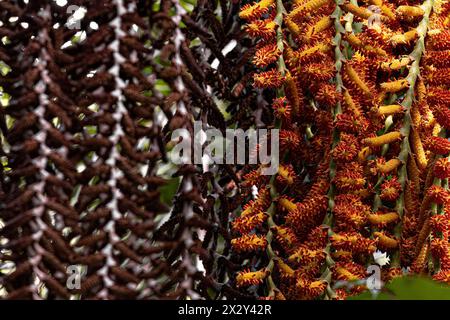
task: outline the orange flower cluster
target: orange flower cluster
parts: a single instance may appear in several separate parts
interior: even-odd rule
[[[236,251],[266,250],[260,260],[249,260],[246,267],[256,270],[266,263],[265,271],[247,271],[236,276],[238,286],[248,283],[259,285],[259,296],[294,299],[344,298],[365,289],[363,285],[350,286],[349,290],[333,288],[337,281],[352,282],[366,278],[366,267],[376,263],[373,254],[378,250],[390,255],[390,264],[383,267],[383,278],[387,281],[402,274],[401,269],[431,274],[436,280],[450,282],[449,212],[450,141],[446,132],[450,125],[449,18],[450,6],[447,0],[434,5],[428,0],[420,6],[415,2],[370,0],[361,5],[327,0],[295,0],[293,1],[263,1],[243,6],[240,17],[248,21],[246,31],[256,42],[254,86],[263,90],[272,103],[275,127],[280,129],[280,167],[274,180],[260,175],[260,168],[248,168],[242,185],[258,189],[259,197],[251,203],[263,202],[265,206],[251,209],[245,206],[240,216],[231,221],[237,237],[231,241]],[[374,20],[373,5],[380,9]],[[434,258],[432,266],[428,262],[430,257]]]

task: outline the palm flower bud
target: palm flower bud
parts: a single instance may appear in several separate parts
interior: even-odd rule
[[[259,73],[254,74],[254,81],[253,85],[258,88],[275,88],[279,87],[283,84],[284,80],[284,78],[281,74],[277,69],[271,69],[271,70]]]
[[[371,147],[379,147],[385,144],[388,144],[396,141],[400,139],[402,135],[401,134],[400,132],[396,131],[394,132],[390,132],[377,137],[367,138],[363,140],[363,143]]]
[[[398,240],[396,240],[394,236],[389,235],[385,232],[375,232],[373,233],[374,237],[378,240],[378,244],[377,242],[379,248],[387,250],[394,249],[398,247]]]
[[[294,232],[291,228],[284,226],[275,226],[271,228],[271,229],[275,236],[275,241],[278,243],[287,251],[291,250],[298,242],[298,240]]]
[[[380,198],[385,201],[394,201],[399,197],[401,190],[401,185],[398,181],[397,177],[393,177],[393,178],[389,180],[385,180],[381,186],[381,191]]]
[[[346,262],[337,262],[333,268],[333,273],[336,278],[336,279],[340,280],[349,281],[355,281],[366,278],[365,277],[365,275],[366,269],[362,266],[354,262],[350,261]]]
[[[250,235],[246,234],[241,237],[237,238],[231,240],[231,244],[236,251],[241,252],[247,252],[261,250],[265,249],[267,245],[267,241],[265,237],[266,236],[259,236],[254,234]]]
[[[338,170],[335,177],[333,181],[339,191],[344,192],[356,191],[365,187],[366,181],[365,177],[363,173],[363,169],[361,165],[357,162],[353,162],[348,164],[342,168]]]
[[[286,97],[281,97],[275,99],[272,104],[272,109],[273,107],[275,117],[282,120],[287,122],[291,121],[291,116],[292,108],[289,103]]]
[[[250,20],[254,20],[259,18],[264,14],[268,12],[268,8],[274,3],[274,0],[261,0],[260,2],[256,2],[252,4],[247,4],[243,6],[242,7],[239,16],[241,19]]]
[[[378,213],[368,215],[368,219],[371,224],[378,226],[385,226],[392,223],[396,222],[399,218],[399,215],[395,212],[381,213],[383,212],[376,212]]]
[[[325,290],[327,286],[327,284],[325,280],[311,280],[304,276],[299,276],[297,279],[296,283],[296,287],[298,291],[299,297],[297,298],[302,299],[312,299],[316,298],[322,294]]]
[[[443,155],[447,155],[450,151],[450,142],[448,139],[439,137],[429,137],[431,138],[427,139],[426,144],[427,148],[432,152],[436,154]]]
[[[450,199],[450,193],[445,189],[439,186],[433,185],[431,186],[430,186],[427,192],[427,195],[430,199],[432,201],[439,205],[449,204],[448,203]]]
[[[390,173],[396,169],[401,163],[401,161],[400,160],[395,158],[390,160],[386,162],[384,159],[385,158],[378,158],[376,164],[377,171],[381,172],[380,173],[385,175]]]
[[[282,184],[291,185],[294,183],[296,179],[296,175],[292,165],[280,165],[278,169],[277,183],[278,182]]]
[[[330,238],[332,246],[336,249],[339,250],[339,249],[351,251],[353,253],[364,253],[369,254],[375,251],[376,249],[375,245],[375,241],[371,239],[365,238],[359,233],[355,232],[340,232],[342,233],[337,233],[331,236]]]
[[[240,272],[239,272],[236,278],[237,286],[240,287],[255,285],[261,284],[263,281],[270,273],[267,269],[263,269],[256,271],[252,272],[248,269],[245,270]]]
[[[237,231],[241,233],[242,234],[247,233],[254,229],[259,227],[265,222],[267,218],[267,214],[265,214],[265,213],[261,211],[253,215],[248,215],[235,219],[232,223],[232,229]]]
[[[307,265],[315,263],[317,264],[321,262],[325,259],[325,253],[323,250],[317,249],[311,249],[309,248],[305,245],[300,245],[295,251],[294,253],[290,255],[288,259],[290,262],[294,262],[300,265]]]
[[[269,40],[273,39],[276,35],[276,30],[277,26],[276,22],[270,19],[265,19],[267,20],[256,20],[248,24],[247,24],[245,29],[250,36],[257,39],[261,38],[265,40]]]
[[[332,151],[331,155],[337,162],[341,162],[345,163],[351,161],[355,158],[358,153],[359,148],[359,144],[357,140],[353,135],[345,133],[341,133],[341,140]]]
[[[437,281],[445,283],[449,285],[450,285],[450,269],[445,269],[447,270],[441,270],[437,273],[434,276],[433,274],[433,279]]]
[[[253,63],[255,66],[260,68],[265,67],[270,64],[276,61],[280,55],[281,54],[280,50],[279,50],[276,42],[274,42],[263,46],[257,50],[253,59]]]

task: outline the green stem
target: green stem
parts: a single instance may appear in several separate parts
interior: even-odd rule
[[[414,101],[415,95],[415,85],[420,74],[420,64],[421,58],[425,50],[425,39],[428,28],[429,17],[431,13],[434,0],[427,0],[423,3],[422,8],[425,12],[423,18],[416,29],[417,30],[418,38],[414,49],[410,56],[413,61],[410,67],[408,75],[406,79],[409,83],[409,88],[401,104],[406,110],[403,121],[401,132],[404,138],[401,145],[401,149],[398,158],[402,162],[402,166],[399,172],[399,179],[402,189],[402,193],[396,204],[396,210],[401,218],[404,215],[404,191],[407,179],[407,165],[408,159],[411,153],[409,142],[409,136],[412,122],[411,115],[411,107]],[[395,229],[395,235],[398,239],[401,235],[401,219],[400,222]],[[399,265],[399,256],[397,251],[393,259],[392,265],[395,266]]]

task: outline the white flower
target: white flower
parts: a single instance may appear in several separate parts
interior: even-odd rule
[[[375,261],[378,265],[382,266],[386,265],[390,263],[390,258],[385,251],[384,253],[378,250],[377,251],[373,253],[373,256]]]

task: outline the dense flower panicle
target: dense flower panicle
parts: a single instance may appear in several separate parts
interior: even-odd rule
[[[375,241],[364,237],[360,233],[354,232],[342,232],[334,234],[330,237],[331,243],[334,248],[338,250],[340,249],[349,251],[355,254],[359,253],[370,254],[376,250]]]
[[[272,104],[272,109],[273,107],[275,117],[289,123],[291,121],[292,109],[291,105],[289,103],[288,99],[285,97],[275,98]]]
[[[231,240],[231,243],[234,249],[235,250],[241,252],[247,252],[261,250],[265,249],[267,245],[267,241],[265,237],[263,236],[259,236],[254,234],[250,235],[246,234],[241,237],[237,238]]]
[[[342,100],[342,95],[338,92],[336,90],[335,86],[331,84],[323,84],[319,89],[316,94],[315,97],[318,102],[323,105],[328,106],[335,106],[338,102]]]
[[[258,38],[257,39],[261,38],[265,40],[269,40],[273,39],[276,35],[276,31],[277,25],[273,20],[269,19],[261,21],[262,20],[257,20],[248,24],[247,23],[246,29],[247,33],[254,38]]]
[[[275,235],[275,241],[280,244],[283,249],[288,252],[290,252],[299,242],[297,238],[297,237],[292,229],[286,226],[275,226],[271,228],[272,231]]]
[[[446,235],[450,228],[450,220],[449,220],[447,215],[443,214],[439,214],[431,217],[430,218],[430,226],[434,233],[435,232],[440,233],[444,235]]]
[[[280,165],[278,169],[278,171],[277,182],[278,182],[285,185],[291,185],[295,182],[297,177],[295,173],[294,169],[292,165]]]
[[[450,151],[450,141],[447,139],[439,137],[431,137],[426,141],[426,145],[428,149],[432,152],[436,154],[443,155],[447,155]]]
[[[368,129],[369,125],[368,120],[363,117],[358,117],[352,114],[345,113],[337,115],[335,125],[338,130],[342,132],[355,134],[359,134],[364,132]],[[340,139],[345,140],[346,139]]]
[[[433,172],[436,177],[440,179],[446,179],[450,178],[450,161],[446,158],[441,158],[437,160],[434,165],[434,170]]]
[[[358,153],[359,149],[359,144],[356,138],[352,134],[341,133],[341,140],[336,147],[332,150],[331,155],[337,163],[338,162],[346,163],[351,161],[355,158]]]
[[[350,262],[338,262],[334,265],[333,270],[333,272],[335,276],[338,280],[353,281],[364,279],[366,271],[364,267],[354,262],[348,261]]]
[[[450,197],[450,192],[447,190],[441,187],[436,185],[432,185],[429,189],[428,187],[427,195],[430,199],[432,201],[440,205],[445,205],[449,203]]]
[[[367,217],[370,212],[370,207],[362,203],[360,197],[356,195],[350,194],[341,194],[336,196],[334,200],[335,204],[333,210],[335,216],[336,222],[336,227],[342,230],[359,230],[365,225],[367,221]]]
[[[398,213],[394,212],[382,213],[384,212],[376,212],[378,213],[369,214],[368,217],[369,222],[374,225],[381,226],[385,226],[387,225],[398,221],[399,217]]]
[[[281,130],[279,134],[280,149],[282,152],[286,151],[290,151],[293,153],[299,150],[300,144],[300,138],[298,134],[296,132],[288,130]]]
[[[232,224],[232,229],[238,231],[242,234],[247,233],[254,229],[259,227],[264,223],[267,218],[267,215],[263,212],[261,211],[257,213],[252,215],[246,215],[242,217],[240,217],[234,220]]]
[[[354,281],[364,279],[367,265],[374,262],[372,255],[377,249],[388,252],[392,261],[383,276],[383,282],[402,275],[401,267],[412,267],[412,272],[428,271],[426,262],[430,252],[439,262],[440,267],[450,268],[448,249],[449,227],[446,213],[449,194],[445,187],[433,186],[434,178],[447,179],[450,174],[448,160],[435,155],[447,156],[450,150],[450,142],[443,137],[450,124],[449,64],[450,38],[439,12],[450,12],[450,8],[428,10],[425,5],[402,2],[397,3],[375,0],[356,5],[348,2],[338,5],[329,0],[295,0],[292,6],[268,1],[259,7],[256,3],[242,7],[241,18],[248,20],[247,33],[258,41],[252,63],[258,69],[253,84],[272,107],[275,124],[280,130],[280,149],[282,156],[276,178],[271,180],[258,177],[258,170],[244,176],[244,186],[260,186],[271,182],[274,210],[266,228],[266,209],[257,210],[246,206],[241,217],[232,222],[233,229],[243,233],[267,231],[272,241],[263,245],[266,236],[248,235],[232,240],[232,247],[240,247],[238,242],[259,242],[253,249],[268,246],[276,267],[272,280],[277,288],[271,289],[272,295],[290,299],[343,298],[360,292],[366,288],[360,285],[349,286],[348,290],[326,288],[337,281]],[[380,8],[382,24],[372,23],[373,13],[369,5]],[[353,29],[346,12],[352,13],[353,22],[362,23],[359,31]],[[432,212],[432,203],[438,204],[439,215]],[[259,274],[254,284],[262,284],[263,275]],[[259,264],[248,263],[252,270],[261,268]],[[419,37],[425,39],[425,48],[418,41]],[[274,19],[277,12],[283,23]],[[344,46],[333,41],[346,41]],[[445,274],[440,271],[440,278],[445,280]],[[245,274],[250,278],[252,274],[248,269]],[[336,23],[343,26],[335,31]],[[334,260],[334,265],[329,264],[328,258]],[[333,16],[340,12],[340,20]],[[417,55],[421,58],[417,67]],[[412,89],[409,83],[417,83]],[[328,282],[322,280],[326,274]]]
[[[257,50],[253,59],[253,63],[258,67],[264,67],[276,61],[281,54],[280,50],[279,50],[276,42],[274,42],[263,46]]]
[[[426,98],[428,102],[432,105],[436,105],[441,107],[445,107],[450,105],[450,90],[445,89],[437,87],[432,87],[428,89]]]
[[[253,3],[254,4],[247,4],[243,6],[242,7],[239,16],[242,19],[250,20],[254,20],[259,18],[264,14],[268,12],[269,7],[273,4],[275,0],[261,0],[261,1]]]
[[[290,262],[294,262],[299,265],[307,265],[314,264],[318,265],[320,263],[324,260],[326,255],[324,251],[320,249],[311,249],[304,245],[300,245],[294,252],[294,253],[289,256],[288,259]]]
[[[376,168],[378,172],[384,175],[386,175],[391,173],[398,168],[398,167],[401,163],[402,162],[398,159],[391,159],[387,161],[386,162],[384,158],[378,158],[376,164]]]
[[[357,191],[363,189],[366,183],[366,179],[364,175],[362,166],[358,162],[353,162],[344,166],[339,170],[337,172],[335,177],[333,181],[336,186],[340,192],[348,192]]]
[[[239,287],[255,285],[261,284],[264,280],[270,273],[268,270],[264,269],[256,271],[251,271],[248,269],[243,271],[239,272],[236,278],[237,286]]]
[[[373,234],[375,238],[378,242],[377,241],[377,246],[382,249],[387,250],[391,250],[397,248],[399,244],[398,240],[393,236],[388,234],[387,233],[383,231],[384,232],[374,232]]]
[[[440,125],[444,127],[445,129],[450,130],[450,110],[448,107],[444,106],[435,106],[433,109],[433,113],[436,118],[436,119]]]
[[[378,136],[370,138],[363,139],[363,143],[371,147],[377,147],[381,146],[385,144],[389,144],[398,140],[401,138],[401,133],[396,131],[392,132],[386,133],[385,134]]]
[[[253,85],[258,88],[276,88],[282,85],[284,81],[284,77],[281,75],[279,71],[275,69],[271,69],[271,70],[255,74],[253,80],[254,78],[254,82]]]
[[[325,280],[312,280],[308,278],[303,276],[299,276],[297,279],[296,283],[296,287],[298,291],[298,299],[314,299],[318,297],[319,295],[323,294],[327,286],[327,284]]]
[[[264,175],[262,175],[261,170],[261,168],[257,168],[247,173],[243,176],[244,181],[243,184],[244,187],[250,187],[255,186],[259,187],[265,184],[268,180],[268,176]]]
[[[380,198],[385,201],[395,201],[399,196],[402,190],[401,189],[401,185],[398,181],[397,177],[393,177],[392,179],[388,180],[385,181],[381,186],[381,191]]]

